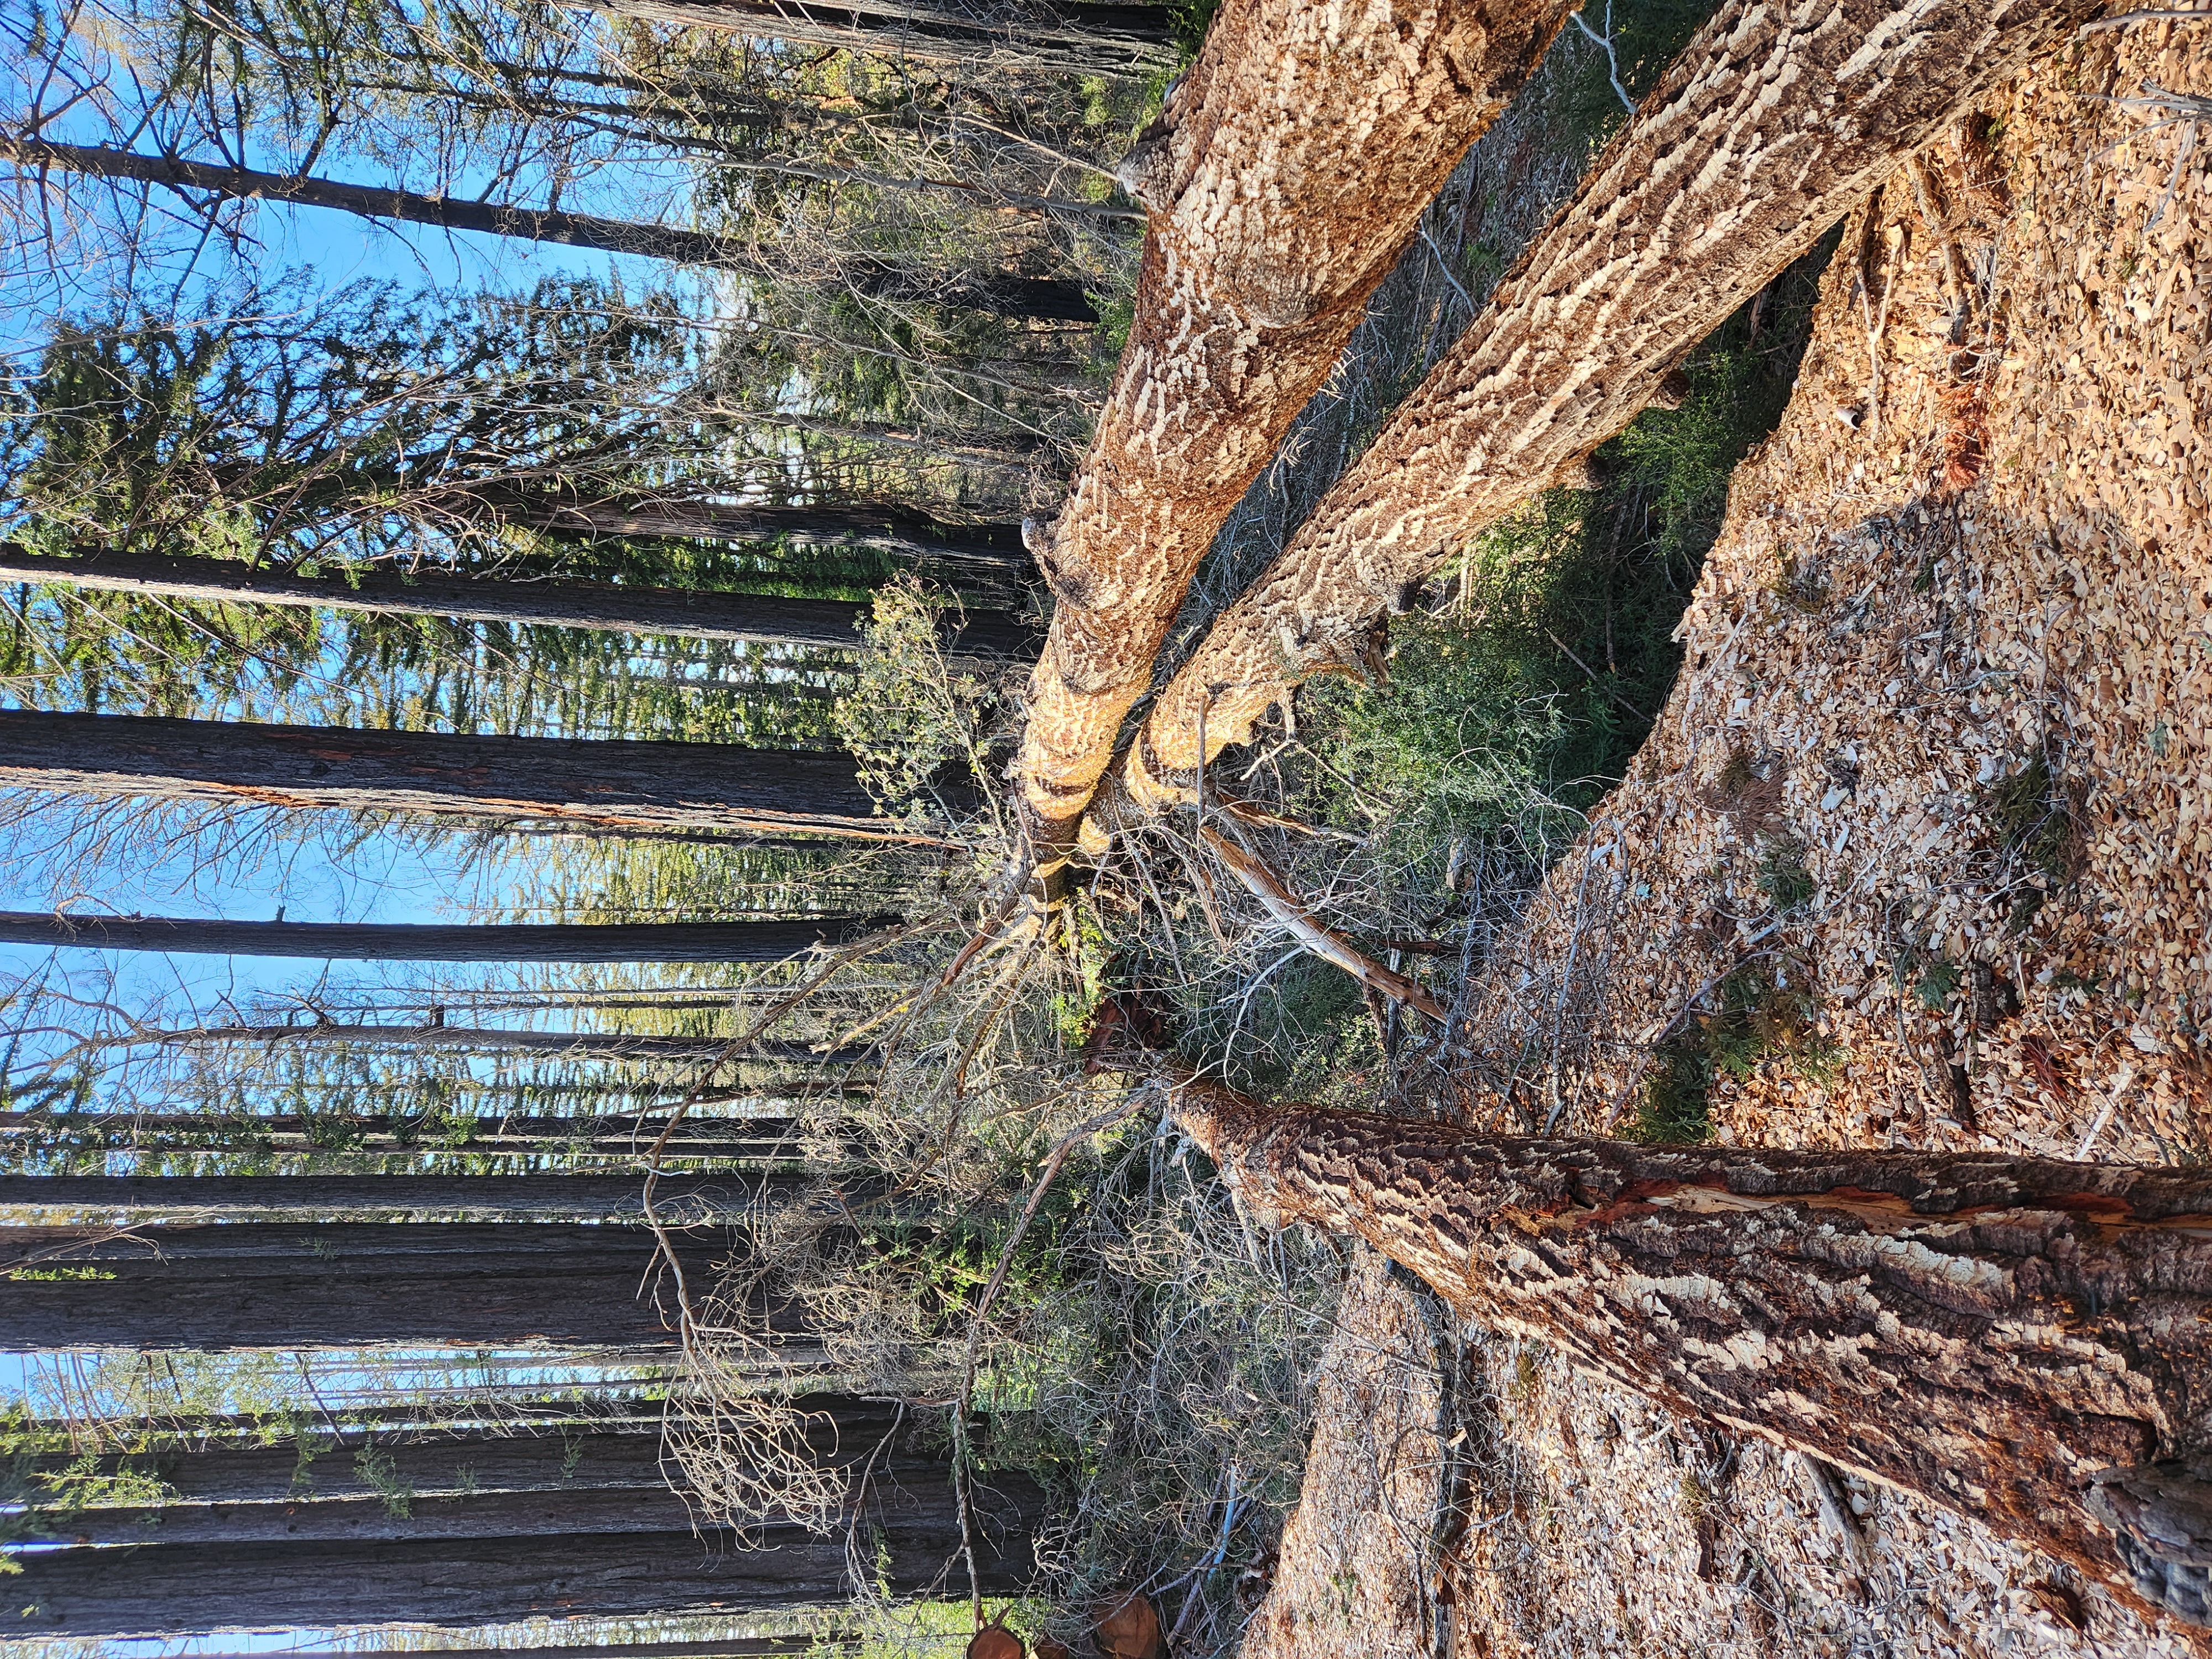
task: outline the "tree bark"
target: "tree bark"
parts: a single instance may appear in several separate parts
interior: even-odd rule
[[[0,1217],[66,1214],[126,1226],[293,1219],[304,1223],[639,1221],[643,1216],[641,1173],[614,1176],[560,1173],[519,1176],[248,1176],[0,1175]],[[819,1180],[813,1175],[768,1173],[736,1176],[684,1174],[661,1176],[655,1184],[655,1208],[665,1222],[750,1213],[757,1206],[787,1198]]]
[[[1372,291],[1394,264],[1444,179],[1533,70],[1565,16],[1560,0],[1227,0],[1196,63],[1122,168],[1125,181],[1151,210],[1131,335],[1092,441],[1057,520],[1036,533],[1038,561],[1059,604],[1034,678],[1017,775],[1033,841],[1042,860],[1065,848],[1109,761],[1121,720],[1142,690],[1199,562],[1303,406],[1332,374]]]
[[[1623,1143],[1478,1139],[1454,1126],[1297,1108],[1277,1109],[1194,1082],[1179,1090],[1176,1117],[1245,1200],[1279,1218],[1359,1236],[1425,1279],[1464,1317],[1553,1346],[1577,1369],[1936,1503],[2118,1586],[2094,1481],[2100,1473],[2212,1453],[2212,1175],[1972,1154],[1649,1147]]]
[[[622,924],[337,924],[224,921],[154,917],[94,917],[56,914],[0,912],[0,942],[79,949],[363,961],[557,962],[561,963],[775,962],[805,954],[819,945],[847,943],[892,924],[896,918],[825,915],[802,921]]]
[[[861,604],[586,582],[495,581],[435,574],[405,576],[386,570],[349,574],[342,579],[307,578],[216,559],[160,556],[88,550],[59,559],[0,543],[0,579],[218,603],[350,611],[738,641],[814,649],[858,650],[868,607]],[[1021,656],[1036,648],[1036,632],[1005,611],[968,611],[946,638],[948,650],[963,656]]]
[[[766,277],[790,280],[791,275],[739,241],[672,226],[609,219],[556,210],[519,207],[300,175],[281,174],[108,148],[0,135],[0,159],[24,172],[65,171],[88,176],[150,184],[181,193],[203,192],[228,198],[270,200],[387,220],[689,264],[745,270]],[[1097,316],[1080,284],[1070,281],[992,273],[941,276],[880,260],[843,261],[836,276],[874,298],[940,303],[1029,319],[1094,321]]]
[[[529,738],[175,720],[160,717],[59,713],[18,708],[0,710],[0,785],[74,793],[493,819],[523,817],[590,828],[748,831],[841,839],[927,841],[878,814],[850,756],[830,750],[763,750],[687,742]]]
[[[1682,54],[1563,210],[1495,290],[1488,307],[1322,501],[1274,562],[1219,619],[1153,706],[1122,772],[1129,795],[1146,810],[1188,799],[1203,729],[1206,757],[1248,739],[1257,720],[1389,611],[1396,611],[1440,562],[1568,470],[1653,402],[1678,360],[1862,201],[1908,155],[1960,116],[1996,81],[2057,42],[2097,8],[2093,0],[1943,0],[1904,11],[1887,0],[1844,0],[1831,9],[1789,10],[1752,0],[1729,0]]]
[[[728,1038],[628,1033],[477,1028],[433,1024],[347,1024],[317,1022],[313,1024],[190,1028],[138,1032],[117,1041],[121,1044],[155,1043],[167,1047],[191,1047],[214,1043],[252,1043],[275,1048],[337,1043],[465,1051],[471,1053],[526,1053],[580,1060],[629,1060],[701,1062],[726,1058],[732,1060],[776,1060],[804,1065],[860,1065],[880,1058],[880,1050],[865,1044],[819,1049],[802,1041],[760,1040],[738,1047]]]
[[[858,1637],[816,1636],[811,1634],[685,1642],[590,1644],[507,1646],[499,1650],[519,1659],[777,1659],[781,1656],[842,1654],[859,1650]],[[410,1659],[483,1659],[485,1650],[480,1648],[410,1648],[404,1650]],[[342,1656],[344,1659],[381,1659],[391,1649],[355,1650]],[[195,1659],[264,1659],[264,1653],[196,1654]]]
[[[568,1223],[227,1223],[163,1225],[155,1238],[94,1228],[0,1228],[0,1352],[75,1348],[180,1350],[344,1348],[402,1344],[672,1351],[678,1345],[673,1284],[657,1269],[653,1235],[642,1226]],[[671,1235],[693,1298],[702,1298],[729,1245],[708,1231]],[[796,1310],[776,1308],[774,1328],[787,1334],[799,1331]]]
[[[1176,55],[1170,14],[1163,7],[1115,3],[1111,0],[1070,0],[1044,11],[1002,9],[1000,21],[949,7],[899,5],[889,0],[843,0],[843,3],[800,3],[799,0],[592,0],[611,15],[684,26],[708,27],[804,45],[821,46],[922,61],[957,62],[999,52],[1018,56],[1027,68],[1049,73],[1146,78],[1174,67]]]

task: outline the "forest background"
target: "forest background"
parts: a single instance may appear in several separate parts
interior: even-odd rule
[[[180,1455],[289,1449],[244,1507],[324,1501],[455,1538],[495,1494],[460,1477],[497,1443],[568,1549],[725,1559],[769,1525],[831,1535],[834,1613],[786,1586],[716,1616],[696,1584],[602,1595],[595,1637],[534,1623],[487,1559],[475,1591],[434,1597],[421,1575],[258,1609],[284,1645],[836,1641],[925,1648],[966,1622],[988,1571],[913,1571],[850,1487],[867,1429],[901,1451],[939,1556],[974,1550],[974,1482],[997,1483],[1019,1549],[1044,1570],[1016,1622],[1072,1631],[1101,1597],[1146,1589],[1193,1651],[1231,1645],[1299,1484],[1311,1377],[1344,1268],[1323,1240],[1258,1234],[1174,1133],[1098,1059],[1118,987],[1172,986],[1171,1036],[1193,1065],[1253,1091],[1364,1104],[1400,1079],[1399,1019],[1209,875],[1194,844],[1161,850],[1188,882],[1103,881],[1072,905],[1066,931],[949,969],[1012,832],[1000,779],[1043,607],[1018,525],[1059,498],[1127,331],[1140,211],[1113,175],[1204,33],[1204,14],[1132,6],[886,21],[620,2],[604,7],[10,8],[5,473],[9,714],[189,721],[95,757],[86,726],[10,728],[6,1143],[20,1312],[9,1321],[17,1559],[134,1540],[192,1556],[180,1590],[136,1588],[41,1652],[223,1650],[191,1573],[252,1572],[269,1540],[215,1516]],[[1286,872],[1401,965],[1509,915],[1636,750],[1678,666],[1670,635],[1717,524],[1729,467],[1780,414],[1810,308],[1815,255],[1695,353],[1681,408],[1647,413],[1583,479],[1480,541],[1370,661],[1315,688],[1261,763],[1315,825]],[[1186,640],[1256,570],[1458,329],[1704,13],[1656,0],[1580,21],[1433,205],[1330,385],[1221,536],[1178,632]],[[370,1334],[350,1279],[287,1278],[274,1322],[229,1309],[180,1337],[189,1294],[222,1309],[237,1282],[194,1253],[174,1200],[109,1182],[305,1177],[295,1199],[210,1188],[230,1224],[497,1226],[586,1217],[620,1243],[572,1231],[520,1311],[465,1298]],[[270,724],[364,733],[585,739],[598,767],[787,781],[769,805],[732,783],[716,815],[588,814],[543,750],[533,811],[459,784],[433,807],[268,805],[240,732]],[[566,1510],[580,1445],[635,1425],[688,1498],[616,1547],[601,1510]],[[209,954],[52,948],[57,916],[158,915],[266,925]],[[585,1283],[638,1279],[659,1260],[654,1319],[544,1336]],[[721,597],[682,625],[573,624],[547,611],[665,589]],[[449,923],[477,936],[428,962],[420,934],[348,935],[342,966],[281,935],[304,917],[376,927]],[[471,584],[483,618],[396,610],[398,578]],[[598,928],[591,962],[519,959],[542,925]],[[1695,1086],[1647,1102],[1642,1133],[1696,1138]],[[417,1607],[442,1635],[362,1638],[362,1607]],[[632,1198],[646,1164],[691,1188],[671,1221]],[[388,1301],[409,1245],[347,1240]],[[152,590],[243,573],[265,584],[246,599]]]

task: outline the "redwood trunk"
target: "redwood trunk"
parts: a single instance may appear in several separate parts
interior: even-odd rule
[[[165,1225],[152,1240],[104,1228],[0,1228],[0,1352],[76,1348],[179,1350],[343,1348],[398,1344],[672,1351],[678,1344],[673,1285],[657,1270],[653,1235],[642,1226],[565,1223],[239,1224]],[[694,1300],[713,1285],[729,1247],[710,1231],[672,1236]],[[793,1310],[778,1310],[778,1328],[794,1329]]]
[[[879,1050],[862,1044],[819,1049],[803,1041],[758,1040],[740,1046],[729,1038],[629,1033],[463,1027],[438,1024],[346,1024],[319,1022],[276,1025],[207,1027],[138,1032],[118,1042],[187,1048],[212,1043],[246,1043],[274,1048],[333,1044],[455,1050],[475,1054],[518,1053],[575,1060],[699,1062],[726,1059],[735,1061],[776,1061],[799,1065],[862,1065],[879,1057]]]
[[[821,945],[842,944],[890,925],[894,917],[823,916],[803,921],[579,925],[555,924],[335,924],[216,921],[168,918],[118,918],[0,911],[0,942],[79,949],[368,961],[553,962],[556,963],[772,962],[791,959]]]
[[[1456,1127],[1307,1109],[1272,1109],[1203,1085],[1182,1089],[1177,1116],[1248,1204],[1334,1232],[1354,1232],[1421,1277],[1468,1319],[1551,1345],[1578,1369],[1932,1501],[2118,1584],[2110,1530],[2090,1508],[2091,1478],[2104,1470],[2212,1453],[2212,1175],[1966,1154],[1649,1147],[1623,1143],[1476,1139]]]
[[[1940,0],[1901,9],[1887,0],[1797,9],[1729,0],[1684,52],[1562,211],[1497,289],[1487,309],[1406,402],[1265,574],[1220,617],[1149,714],[1124,773],[1130,793],[1146,808],[1184,799],[1204,737],[1207,757],[1249,738],[1257,720],[1407,595],[1473,535],[1528,500],[1652,403],[1673,365],[1993,85],[2098,9],[2093,0]]]
[[[634,1158],[655,1145],[671,1120],[660,1115],[460,1115],[471,1128],[463,1140],[451,1117],[416,1125],[404,1114],[253,1115],[114,1112],[68,1114],[0,1113],[0,1143],[14,1139],[6,1154],[19,1167],[28,1159],[59,1164],[75,1153],[133,1152],[148,1157],[228,1156],[242,1152],[319,1155],[510,1158],[576,1157]],[[781,1117],[722,1118],[702,1111],[679,1126],[663,1148],[665,1158],[743,1164],[791,1159],[800,1146],[801,1124]],[[331,1131],[343,1127],[343,1146],[331,1146]]]
[[[408,576],[381,571],[355,573],[342,580],[311,579],[221,560],[88,550],[64,560],[0,544],[0,579],[216,603],[240,603],[565,627],[594,631],[664,635],[815,649],[858,650],[868,607],[860,604],[598,583],[491,581],[434,574]],[[1024,655],[1036,647],[1035,633],[1004,611],[968,611],[946,643],[958,655]]]
[[[839,838],[914,839],[877,814],[849,756],[826,750],[763,750],[685,742],[526,738],[224,722],[0,709],[0,785],[76,793],[495,819],[521,817],[590,827],[748,831]]]
[[[642,1173],[631,1175],[185,1176],[0,1175],[0,1212],[76,1215],[136,1227],[161,1222],[269,1221],[282,1218],[322,1223],[387,1221],[638,1221],[642,1216]],[[780,1174],[727,1176],[686,1174],[660,1177],[655,1184],[655,1211],[665,1219],[746,1213],[759,1204],[791,1196],[815,1181],[811,1176]]]
[[[799,3],[798,0],[592,0],[611,15],[644,21],[721,29],[773,40],[928,61],[959,61],[1000,52],[1020,58],[1025,67],[1050,73],[1148,78],[1172,68],[1176,58],[1170,12],[1161,7],[1112,3],[1110,0],[1079,0],[1048,8],[1001,8],[995,21],[988,10],[892,3],[892,0],[843,0],[843,4]]]
[[[1197,63],[1169,99],[1164,119],[1123,165],[1124,179],[1151,210],[1131,335],[1094,438],[1057,520],[1039,536],[1038,560],[1059,604],[1034,678],[1018,775],[1032,835],[1044,857],[1065,846],[1108,763],[1121,720],[1151,679],[1153,663],[1200,559],[1301,409],[1333,372],[1372,291],[1391,267],[1450,170],[1534,69],[1566,14],[1559,0],[1229,0],[1214,21]]]
[[[683,263],[749,270],[763,276],[789,280],[790,274],[757,255],[746,244],[672,226],[614,220],[562,210],[500,204],[300,175],[281,174],[101,147],[0,137],[0,158],[24,172],[57,170],[238,199],[270,200],[387,220]],[[837,278],[874,297],[946,304],[1037,320],[1096,320],[1081,285],[1065,280],[1001,275],[939,276],[887,262],[863,259],[840,267]]]

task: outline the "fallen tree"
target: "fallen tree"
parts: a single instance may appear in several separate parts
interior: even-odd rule
[[[1127,797],[1141,811],[1187,800],[1200,760],[1248,740],[1256,722],[1310,674],[1343,661],[1381,616],[1404,609],[1420,583],[1472,537],[1562,477],[1651,403],[1669,401],[1669,376],[1685,355],[2002,77],[2057,42],[2098,8],[2088,0],[1942,0],[1904,9],[1881,0],[1794,9],[1729,0],[1694,40],[1553,222],[1496,289],[1486,310],[1407,401],[1265,573],[1221,616],[1153,706],[1121,773]]]
[[[1551,1346],[1577,1369],[1936,1503],[2063,1560],[2140,1602],[2212,1623],[2203,1594],[2212,1545],[2212,1175],[1968,1153],[1647,1146],[1618,1142],[1479,1138],[1455,1126],[1322,1109],[1269,1108],[1214,1085],[1185,1080],[1175,1088],[1175,1115],[1249,1206],[1276,1219],[1358,1236],[1422,1278],[1463,1317]]]
[[[1334,369],[1371,292],[1392,266],[1453,166],[1531,72],[1565,16],[1560,0],[1420,0],[1397,7],[1371,0],[1230,0],[1212,22],[1201,55],[1121,170],[1124,184],[1150,209],[1133,329],[1095,435],[1058,517],[1024,530],[1058,604],[1032,683],[1017,774],[1024,818],[1041,866],[1066,850],[1203,555],[1297,415]]]

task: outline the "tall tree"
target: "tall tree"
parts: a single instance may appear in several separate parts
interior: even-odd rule
[[[366,731],[335,727],[237,724],[16,709],[0,711],[0,784],[82,794],[246,803],[494,820],[520,817],[615,829],[680,829],[868,840],[929,840],[909,827],[878,816],[851,757],[824,750],[761,751],[707,744]]]
[[[508,623],[631,634],[659,634],[815,649],[855,649],[867,607],[853,603],[605,582],[483,580],[438,573],[350,572],[337,579],[307,577],[216,559],[79,550],[62,559],[0,543],[0,579],[172,599]],[[1006,611],[981,610],[960,614],[946,646],[956,653],[989,656],[1020,654],[1035,647],[1033,630]]]
[[[653,1233],[644,1226],[568,1223],[239,1223],[165,1224],[154,1256],[144,1241],[106,1228],[0,1227],[0,1271],[10,1281],[0,1307],[0,1352],[76,1348],[182,1350],[356,1348],[396,1344],[669,1352],[678,1345],[678,1319],[672,1278],[659,1272]],[[728,1255],[728,1244],[704,1231],[671,1234],[671,1246],[695,1295],[715,1282],[715,1266]],[[773,1328],[789,1334],[799,1328],[795,1313],[777,1309]]]
[[[830,5],[754,0],[592,0],[611,15],[642,21],[726,30],[764,39],[876,53],[894,59],[956,61],[1003,52],[1050,75],[1104,75],[1149,78],[1172,68],[1176,15],[1164,5],[1121,3],[1115,0],[1069,0],[1050,6],[1004,6],[983,9],[895,4],[887,0],[847,0]]]
[[[1188,798],[1202,729],[1206,757],[1247,740],[1258,720],[1481,530],[1560,477],[1667,392],[1673,366],[2003,76],[2058,42],[2096,8],[2087,0],[1940,0],[1901,33],[1887,0],[1851,0],[1816,17],[1729,0],[1699,33],[1470,326],[1267,568],[1220,617],[1152,707],[1123,773],[1131,795],[1145,807]]]
[[[372,961],[622,963],[784,961],[822,945],[848,942],[895,923],[896,917],[828,915],[801,921],[617,924],[428,924],[244,922],[152,917],[109,917],[60,914],[0,912],[0,942],[60,948]]]
[[[1391,268],[1444,179],[1535,66],[1568,11],[1560,0],[1426,0],[1410,10],[1276,0],[1230,0],[1216,17],[1198,60],[1120,172],[1151,211],[1132,334],[1096,433],[1059,517],[1035,531],[1036,556],[1059,604],[1030,690],[1017,779],[1040,860],[1064,852],[1206,551],[1301,409],[1333,372],[1373,289]]]
[[[1550,1344],[1579,1370],[1909,1491],[2116,1584],[2118,1564],[2212,1546],[2212,1484],[2172,1461],[2212,1455],[2212,1176],[1967,1153],[1650,1147],[1620,1143],[1476,1138],[1462,1127],[1345,1112],[1267,1107],[1212,1085],[1188,1081],[1176,1093],[1176,1116],[1247,1204],[1279,1219],[1361,1237],[1425,1280],[1463,1316]]]
[[[642,1176],[559,1173],[523,1176],[155,1176],[0,1175],[0,1212],[128,1218],[132,1226],[163,1222],[320,1221],[402,1221],[411,1218],[441,1221],[637,1221],[644,1214]],[[750,1173],[668,1176],[655,1182],[655,1212],[688,1220],[704,1215],[744,1214],[754,1206],[787,1199],[816,1176]]]
[[[398,1023],[350,1024],[319,1020],[309,1023],[135,1030],[116,1040],[116,1046],[149,1044],[176,1048],[238,1042],[265,1050],[327,1044],[406,1049],[451,1049],[471,1054],[536,1053],[568,1059],[702,1061],[720,1058],[793,1064],[861,1065],[879,1057],[877,1050],[860,1044],[832,1048],[791,1040],[761,1040],[740,1045],[726,1037],[608,1031],[557,1030]]]
[[[665,224],[614,220],[549,208],[534,208],[204,162],[167,155],[0,134],[0,161],[33,176],[58,171],[160,185],[196,200],[205,198],[276,201],[391,221],[740,270],[767,280],[791,277],[744,242]],[[836,281],[872,298],[948,304],[1032,320],[1093,321],[1097,316],[1079,283],[998,273],[963,273],[949,276],[879,259],[847,259],[833,272]]]

